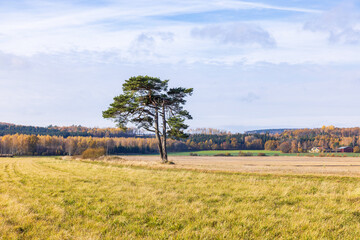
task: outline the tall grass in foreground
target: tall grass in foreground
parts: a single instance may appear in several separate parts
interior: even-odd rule
[[[161,170],[82,162],[58,160],[47,158],[21,158],[16,159],[0,159],[0,239],[34,239],[166,239],[170,238],[191,239],[219,239],[223,238],[234,239],[242,238],[247,239],[298,239],[357,239],[360,235],[360,180],[356,178],[266,175],[217,173],[206,173],[197,171],[175,170]]]

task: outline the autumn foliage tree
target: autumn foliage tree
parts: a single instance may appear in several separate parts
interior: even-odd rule
[[[353,150],[354,153],[360,153],[360,147],[359,146],[355,146]]]
[[[122,89],[124,93],[114,98],[114,101],[107,110],[103,112],[103,117],[115,120],[120,128],[125,129],[129,123],[134,124],[138,127],[154,133],[158,143],[158,149],[163,163],[168,163],[167,150],[167,137],[178,139],[186,138],[189,136],[183,131],[189,127],[184,123],[186,119],[193,119],[188,111],[184,110],[183,106],[186,102],[185,98],[189,95],[192,95],[193,89],[180,87],[168,89],[168,80],[161,80],[157,78],[146,76],[131,77],[124,82]]]
[[[291,145],[287,142],[283,142],[279,147],[281,152],[284,153],[289,153],[291,150]]]
[[[272,151],[276,150],[278,146],[278,142],[274,140],[270,140],[266,142],[264,146],[265,150],[268,150]]]

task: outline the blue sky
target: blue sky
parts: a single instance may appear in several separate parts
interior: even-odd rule
[[[172,86],[194,87],[195,93],[188,101],[187,107],[195,119],[189,122],[191,127],[210,127],[230,130],[234,132],[262,128],[303,127],[317,127],[330,124],[341,127],[360,125],[360,114],[357,110],[360,85],[360,5],[357,1],[313,0],[298,0],[250,1],[223,0],[147,1],[143,0],[125,1],[106,0],[102,1],[62,1],[29,0],[25,1],[0,1],[0,121],[28,125],[83,125],[93,127],[114,126],[111,121],[102,119],[101,114],[121,91],[122,82],[132,76],[148,75],[169,79]]]

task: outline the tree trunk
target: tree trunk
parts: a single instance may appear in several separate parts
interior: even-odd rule
[[[162,148],[163,152],[162,161],[163,163],[167,163],[168,162],[167,149],[167,139],[166,135],[167,131],[166,126],[166,122],[165,107],[163,103],[162,110],[162,122],[163,126],[162,143]]]
[[[155,133],[158,144],[158,148],[160,155],[160,156],[163,162],[163,152],[161,140],[159,130],[159,121],[158,110],[156,109],[155,117],[154,120],[155,124],[154,129],[155,127]]]

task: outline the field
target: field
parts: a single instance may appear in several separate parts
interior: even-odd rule
[[[257,156],[245,157],[201,156],[172,156],[169,158],[177,164],[173,165],[163,165],[159,164],[159,156],[151,155],[153,156],[122,156],[121,164],[132,166],[142,166],[153,167],[182,169],[219,172],[218,171],[249,173],[261,173],[284,174],[316,175],[347,176],[353,176],[360,177],[360,158],[356,157],[300,157],[296,156],[260,157]]]
[[[320,153],[283,153],[280,151],[258,150],[204,150],[204,151],[182,152],[174,152],[169,154],[169,155],[174,156],[190,156],[191,153],[194,153],[200,156],[213,156],[217,154],[223,154],[230,153],[232,157],[233,156],[238,156],[239,152],[240,151],[244,153],[250,153],[255,156],[260,153],[262,153],[266,155],[267,156],[272,156],[276,155],[283,156],[318,156],[322,154]],[[324,153],[325,156],[331,155],[333,154],[337,156],[356,157],[360,157],[360,153]]]
[[[174,152],[169,154],[169,155],[174,156],[190,156],[190,153],[195,153],[200,156],[213,156],[217,154],[222,154],[229,153],[233,156],[237,156],[238,155],[240,150],[206,150],[202,151],[184,152]],[[257,155],[259,153],[264,153],[270,156],[272,156],[275,154],[283,154],[279,151],[275,151],[259,150],[244,150],[241,152],[252,153],[253,155]]]
[[[180,239],[290,239],[357,239],[360,234],[360,181],[357,177],[239,173],[221,172],[214,162],[229,159],[236,162],[228,163],[234,167],[242,165],[241,161],[249,161],[249,158],[225,158],[208,157],[209,161],[192,165],[193,170],[181,169],[186,161],[190,162],[199,157],[172,157],[176,165],[162,165],[154,163],[155,156],[142,157],[134,156],[124,159],[102,162],[97,162],[48,158],[0,158],[0,239]],[[298,157],[282,157],[278,158],[267,157],[275,165],[288,164],[298,161],[298,165],[306,165],[307,161],[313,161],[309,168],[322,162],[324,158],[311,158],[302,160]],[[341,163],[349,168],[354,167],[358,158],[328,159],[329,165]],[[252,161],[261,165],[261,158],[252,157]]]

